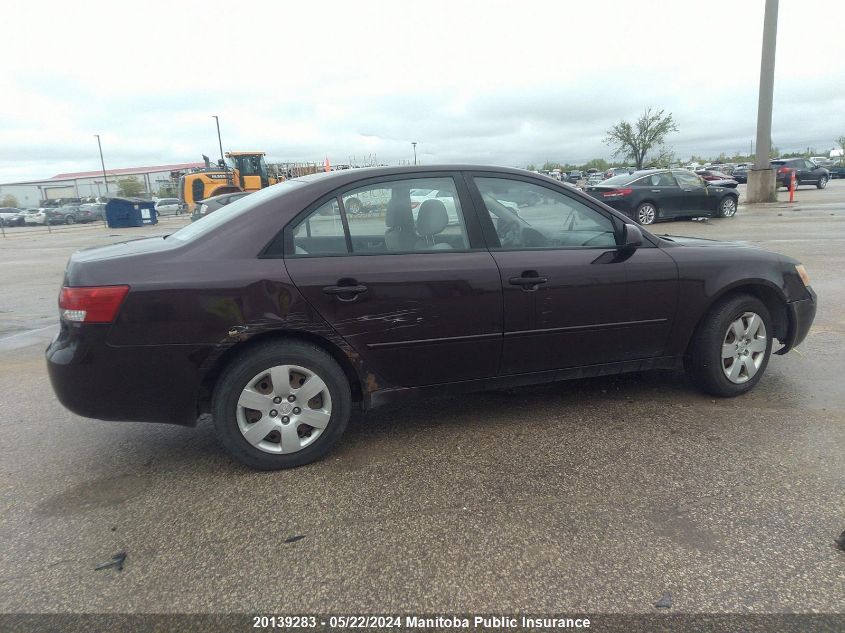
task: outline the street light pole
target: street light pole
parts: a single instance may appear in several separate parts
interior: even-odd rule
[[[774,75],[778,11],[778,0],[766,0],[765,8],[759,89],[756,146],[756,157],[753,169],[749,174],[747,196],[749,202],[769,202],[777,200],[777,192],[775,184],[775,176],[770,162]]]
[[[104,163],[103,155],[100,138],[100,135],[96,134],[94,135],[97,139],[98,145],[101,162],[102,171],[104,179],[105,194],[108,195],[109,192],[107,179],[106,170]]]
[[[417,142],[412,142],[413,149],[414,153],[414,165],[417,165],[417,159],[416,150]]]
[[[219,119],[218,115],[212,115],[216,122],[217,131],[220,153],[220,158],[225,166],[225,161],[224,154],[222,146],[221,134],[220,132]]]

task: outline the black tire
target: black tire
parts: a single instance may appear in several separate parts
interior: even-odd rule
[[[316,461],[336,445],[346,429],[351,413],[351,389],[345,374],[336,361],[321,348],[306,342],[290,340],[267,343],[249,350],[234,360],[221,375],[215,387],[212,400],[212,412],[213,422],[218,439],[229,454],[242,463],[254,469],[269,471],[297,467]],[[238,401],[243,390],[251,379],[262,371],[280,365],[296,365],[311,370],[321,378],[328,389],[331,400],[331,416],[325,429],[313,443],[295,452],[283,454],[265,452],[249,443],[239,429],[236,413]]]
[[[718,216],[724,218],[735,217],[737,210],[737,198],[731,195],[726,195],[719,204],[718,212]]]
[[[659,211],[657,205],[649,201],[647,201],[640,204],[635,211],[633,219],[638,223],[645,226],[653,224],[656,220],[659,214]]]
[[[817,184],[817,188],[819,189],[823,189],[826,187],[828,179],[827,176],[821,176]]]
[[[686,370],[693,383],[705,393],[721,397],[733,397],[744,394],[754,388],[764,374],[771,354],[773,326],[769,312],[765,305],[757,298],[746,294],[734,294],[719,300],[702,319],[690,343],[685,361]],[[761,317],[766,331],[766,345],[761,364],[755,375],[740,384],[735,383],[728,379],[723,369],[722,348],[729,326],[746,312],[753,312]]]
[[[76,220],[74,216],[70,215],[69,215],[65,217],[65,224],[70,225],[74,224]]]

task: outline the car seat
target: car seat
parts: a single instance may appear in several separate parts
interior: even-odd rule
[[[448,224],[448,213],[445,205],[442,201],[435,199],[424,200],[420,206],[416,226],[416,230],[420,238],[416,243],[416,250],[449,249],[453,247],[449,244],[444,242],[436,243],[436,236],[442,232]]]

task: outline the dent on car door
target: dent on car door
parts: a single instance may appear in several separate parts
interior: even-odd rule
[[[455,178],[440,173],[427,177],[380,180],[321,200],[287,229],[285,263],[289,274],[303,296],[363,358],[365,364],[392,386],[417,386],[488,377],[496,374],[502,345],[502,293],[498,271],[492,256],[483,247],[476,218],[467,211]],[[415,205],[410,193],[412,189],[437,189],[442,195]],[[345,208],[355,200],[356,215],[346,214]],[[449,217],[454,207],[457,223]]]
[[[617,252],[617,220],[566,193],[530,181],[490,177],[475,174],[473,195],[487,240],[500,271],[505,312],[501,374],[515,374],[656,357],[663,353],[675,308],[677,275],[675,263],[659,249],[646,247],[624,257]],[[529,191],[537,196],[539,204],[521,207],[518,216],[512,211],[509,197],[520,193],[524,197]]]

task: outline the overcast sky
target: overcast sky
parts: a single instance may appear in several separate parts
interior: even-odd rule
[[[387,165],[412,158],[411,141],[416,141],[421,162],[475,162],[522,166],[547,160],[578,162],[611,155],[602,140],[608,127],[622,118],[634,119],[649,104],[673,112],[681,130],[668,141],[680,157],[747,151],[755,132],[764,0],[697,1],[611,0],[528,2],[391,1],[238,2],[47,2],[12,3],[4,9],[3,48],[6,53],[0,80],[0,182],[49,177],[60,172],[99,169],[95,132],[101,135],[107,168],[199,161],[202,155],[219,156],[213,113],[220,116],[224,150],[265,150],[271,160],[346,162],[372,153]],[[842,61],[845,0],[781,0],[777,52],[773,141],[782,151],[811,147],[828,151],[845,131],[845,65]]]

